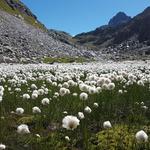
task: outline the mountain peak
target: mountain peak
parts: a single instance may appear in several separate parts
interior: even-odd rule
[[[111,19],[110,20],[108,24],[110,27],[115,27],[124,23],[126,23],[131,20],[131,17],[126,15],[124,12],[119,12]]]
[[[148,11],[149,13],[150,9],[150,6],[148,7],[143,11]]]

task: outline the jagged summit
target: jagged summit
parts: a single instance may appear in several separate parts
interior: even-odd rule
[[[108,24],[109,26],[114,27],[115,27],[121,24],[126,23],[131,20],[131,17],[126,15],[124,12],[119,12],[111,19],[110,20]]]

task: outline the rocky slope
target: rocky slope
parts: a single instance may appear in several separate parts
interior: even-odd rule
[[[150,44],[150,29],[149,31],[150,23],[150,6],[146,9],[140,14],[131,19],[127,16],[125,14],[122,18],[120,22],[119,23],[119,19],[118,14],[110,20],[109,24],[98,28],[95,30],[87,33],[83,33],[76,36],[75,39],[78,43],[91,47],[97,50],[101,50],[104,53],[117,55],[117,57],[124,56],[122,57],[126,58],[126,55],[137,55],[141,57],[143,55],[149,58],[150,52],[149,46]],[[123,22],[123,18],[125,19]]]
[[[75,46],[60,40],[59,40],[49,33],[45,27],[44,26],[41,30],[42,25],[37,19],[35,15],[32,14],[30,10],[26,7],[24,7],[20,1],[12,0],[8,0],[6,1],[11,3],[5,3],[5,8],[10,6],[11,4],[12,6],[13,7],[8,11],[4,10],[0,10],[0,62],[6,61],[7,62],[23,62],[21,61],[30,62],[35,62],[40,61],[45,57],[76,57],[74,56],[81,57],[93,57],[95,54],[91,51],[89,51],[82,47],[78,48],[75,47]],[[26,21],[27,17],[31,17],[38,25],[39,26],[36,26],[30,22],[30,23]],[[13,12],[13,13],[10,13],[10,10]],[[17,11],[17,13],[16,13],[13,11]],[[20,8],[20,5],[23,7]],[[17,16],[20,15],[20,17]]]

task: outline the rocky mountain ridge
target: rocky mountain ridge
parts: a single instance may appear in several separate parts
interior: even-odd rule
[[[75,39],[78,43],[102,52],[102,53],[107,54],[114,55],[114,57],[120,57],[120,55],[126,59],[127,57],[125,56],[131,56],[132,54],[134,59],[137,56],[142,58],[143,55],[149,58],[150,58],[149,54],[150,54],[149,46],[150,44],[150,29],[149,31],[150,23],[150,7],[149,7],[144,10],[144,11],[126,22],[120,23],[116,26],[110,26],[108,25],[100,27],[94,30],[89,32],[76,35]],[[117,15],[114,17],[113,18],[117,18]]]
[[[109,27],[115,27],[122,24],[128,23],[131,19],[131,17],[126,15],[124,12],[119,12],[111,19],[110,20],[108,24]]]

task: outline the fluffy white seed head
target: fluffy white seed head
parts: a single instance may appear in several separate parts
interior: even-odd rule
[[[84,112],[88,113],[88,114],[92,112],[91,108],[87,106],[86,106],[84,110]]]
[[[83,92],[80,94],[80,99],[83,100],[87,100],[88,98],[88,94]]]
[[[104,83],[102,86],[103,91],[104,90],[108,90],[108,84]]]
[[[68,112],[66,111],[64,111],[63,114],[68,114]]]
[[[36,137],[40,138],[41,136],[39,134],[35,134]]]
[[[30,95],[28,94],[23,94],[23,99],[26,100],[30,99]]]
[[[75,116],[71,116],[67,115],[69,116],[64,117],[62,121],[62,127],[67,129],[68,130],[72,130],[76,129],[79,124],[80,120]]]
[[[24,109],[22,108],[17,108],[16,110],[16,114],[20,114],[19,115],[24,113]]]
[[[69,136],[65,136],[65,140],[67,141],[71,141],[70,140]]]
[[[39,89],[38,91],[38,95],[44,95],[44,90],[43,89]]]
[[[78,112],[78,118],[80,119],[84,119],[85,117],[83,113],[84,112]]]
[[[41,113],[41,111],[39,107],[36,106],[32,108],[32,111],[34,114]]]
[[[115,88],[115,84],[113,83],[109,83],[108,86],[108,90],[113,90]]]
[[[135,136],[138,142],[144,142],[148,141],[148,135],[142,130],[140,131],[138,131]]]
[[[6,149],[6,146],[4,144],[0,144],[0,150],[2,150]]]
[[[44,105],[48,105],[50,101],[48,98],[43,98],[45,99],[42,99],[41,103]]]
[[[145,106],[141,106],[142,109],[147,110],[148,110],[148,107],[144,105]]]
[[[36,93],[32,93],[31,98],[34,100],[38,98],[38,94]]]
[[[119,89],[121,90],[118,90],[119,95],[120,94],[123,94],[123,90]]]
[[[35,90],[36,88],[37,90],[37,86],[34,84],[32,84],[31,87],[31,89]]]
[[[63,96],[67,94],[67,89],[65,88],[60,88],[59,92],[60,96]]]
[[[79,95],[76,93],[71,94],[74,96],[72,97],[77,97]]]
[[[94,103],[93,105],[96,109],[97,107],[98,109],[99,105],[98,103]]]
[[[103,126],[105,129],[112,128],[112,126],[110,122],[111,121],[105,121],[103,124]]]
[[[17,131],[19,134],[29,134],[30,132],[28,126],[29,125],[23,124],[22,124],[18,126]]]
[[[0,86],[0,91],[4,92],[2,91],[4,91],[4,87],[2,86]]]
[[[88,90],[89,94],[93,94],[97,93],[97,91],[95,87],[89,87]]]

